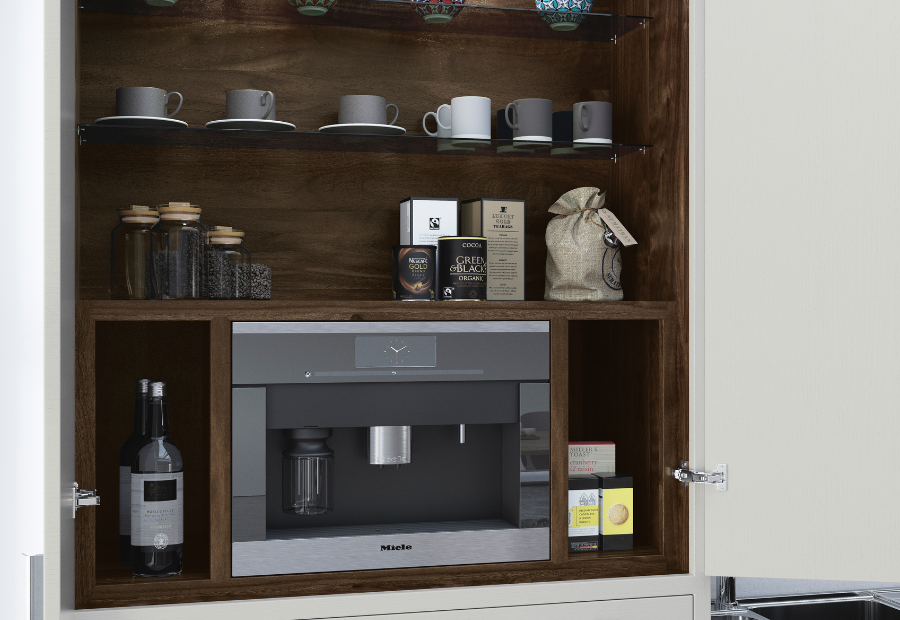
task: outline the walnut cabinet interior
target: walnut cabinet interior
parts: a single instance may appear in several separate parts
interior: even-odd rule
[[[594,11],[653,16],[652,22],[610,43],[479,30],[443,33],[438,26],[413,31],[309,24],[282,17],[284,0],[258,0],[259,10],[239,10],[245,3],[222,0],[164,15],[149,14],[143,1],[94,2],[79,13],[79,123],[114,114],[114,89],[126,85],[155,86],[182,93],[186,102],[178,117],[195,127],[224,116],[224,93],[242,87],[275,91],[279,117],[308,132],[335,121],[338,96],[353,93],[381,94],[401,108],[398,124],[422,136],[421,116],[456,95],[478,94],[490,97],[495,110],[520,97],[546,97],[561,111],[582,100],[608,100],[614,104],[614,141],[654,145],[644,153],[606,161],[127,145],[81,144],[77,150],[79,206],[79,301],[77,307],[77,476],[83,488],[98,488],[104,503],[96,510],[81,511],[76,522],[76,605],[88,608],[678,573],[688,573],[688,494],[669,473],[688,454],[687,347],[687,1],[635,0],[594,4]],[[474,320],[549,320],[551,327],[551,554],[550,561],[244,578],[230,577],[230,350],[232,321]],[[400,200],[410,195],[520,198],[526,201],[526,299],[524,303],[398,304],[390,301],[390,246],[397,242]],[[204,222],[244,228],[253,259],[272,267],[273,300],[264,302],[108,302],[109,236],[118,206],[187,200],[202,206]],[[138,375],[165,378],[170,384],[173,438],[186,455],[186,561],[182,575],[162,580],[136,580],[117,557],[117,453],[129,432],[133,382]],[[563,193],[580,185],[608,189],[608,204],[639,242],[623,252],[625,302],[561,303],[543,301],[546,210]],[[636,521],[634,551],[568,554],[566,543],[567,440],[615,440],[618,470],[634,476]]]

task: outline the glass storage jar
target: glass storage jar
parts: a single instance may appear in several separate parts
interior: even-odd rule
[[[117,209],[120,222],[112,231],[110,250],[110,299],[154,299],[151,269],[152,267],[151,230],[158,220],[158,210],[147,206],[130,206]]]
[[[224,226],[214,226],[208,231],[207,258],[207,284],[210,299],[251,299],[251,255],[242,243],[245,232]]]
[[[201,299],[205,297],[204,285],[206,262],[205,246],[207,227],[199,222],[201,207],[187,203],[171,202],[158,207],[159,221],[153,228],[153,264],[154,286],[158,299]]]

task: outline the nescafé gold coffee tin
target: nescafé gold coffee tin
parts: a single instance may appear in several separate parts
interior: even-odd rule
[[[435,301],[435,257],[436,247],[424,245],[398,245],[393,247],[393,299],[404,301]]]
[[[487,285],[487,240],[483,237],[440,237],[438,242],[440,296],[443,301],[478,301],[486,299]]]

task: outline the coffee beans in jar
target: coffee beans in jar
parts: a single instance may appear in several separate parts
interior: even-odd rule
[[[441,299],[445,301],[485,300],[487,288],[487,245],[485,237],[442,237],[438,239],[439,275]]]
[[[433,301],[435,297],[435,246],[423,245],[398,245],[393,247],[393,299],[404,301]]]

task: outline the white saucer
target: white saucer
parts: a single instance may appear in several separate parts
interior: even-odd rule
[[[172,118],[158,117],[132,116],[114,116],[101,118],[96,120],[94,124],[107,125],[112,125],[138,127],[165,127],[172,128],[189,126],[186,122]]]
[[[354,123],[352,124],[338,124],[320,127],[319,131],[324,133],[341,134],[362,134],[391,136],[398,135],[402,135],[407,132],[404,128],[393,125]]]
[[[612,139],[592,138],[583,138],[574,140],[574,144],[604,144],[608,145],[612,143]]]
[[[250,130],[289,131],[295,130],[296,126],[290,123],[275,120],[261,119],[223,119],[206,123],[205,127],[211,129]]]

